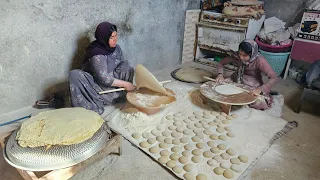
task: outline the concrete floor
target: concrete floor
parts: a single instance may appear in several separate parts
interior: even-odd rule
[[[257,180],[263,179],[274,180],[282,179],[313,180],[320,179],[320,111],[319,105],[309,102],[305,103],[300,114],[296,114],[292,109],[297,106],[300,98],[301,90],[293,80],[281,80],[274,89],[284,95],[285,99],[285,104],[283,108],[283,114],[282,118],[288,121],[298,121],[299,127],[293,130],[280,139],[276,141],[253,169],[251,173],[247,178]],[[127,142],[124,142],[124,155],[116,159],[114,163],[106,170],[93,178],[74,178],[77,179],[175,179],[173,176],[156,163],[146,156],[140,151]],[[22,179],[14,168],[10,167],[3,159],[0,155],[0,175],[1,179],[10,180],[17,180]],[[165,80],[166,76],[162,78],[158,80]]]

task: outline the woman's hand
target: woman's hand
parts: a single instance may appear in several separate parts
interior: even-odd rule
[[[130,82],[125,81],[117,79],[115,79],[112,85],[114,87],[124,88],[128,91],[131,91],[135,89],[135,86]]]
[[[124,84],[124,88],[128,91],[132,91],[136,88],[135,87],[131,82],[127,82]]]
[[[225,80],[222,74],[219,74],[215,80],[219,83],[223,82]]]
[[[257,96],[261,94],[261,92],[262,92],[260,88],[257,88],[255,89],[250,92],[253,96]]]

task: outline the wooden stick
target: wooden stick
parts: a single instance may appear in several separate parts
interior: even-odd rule
[[[99,94],[104,94],[114,92],[123,91],[127,89],[124,88],[119,88],[115,89],[104,91],[99,92]],[[171,81],[172,80],[168,80],[166,81],[158,82],[161,84],[170,83]]]
[[[239,87],[235,86],[234,85],[223,82],[220,82],[223,84],[237,89],[241,90],[245,92],[250,93],[250,91]],[[216,80],[205,76],[202,78],[204,78],[211,81],[216,82]],[[261,95],[256,95],[258,96],[265,99],[269,100],[271,98]]]

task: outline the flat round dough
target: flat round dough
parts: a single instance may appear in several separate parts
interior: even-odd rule
[[[204,124],[203,127],[205,129],[210,129],[211,128],[209,124]]]
[[[223,174],[225,170],[224,169],[220,167],[215,167],[217,168],[213,168],[215,169],[213,170],[216,175],[222,175]]]
[[[243,91],[237,88],[231,87],[233,86],[226,85],[222,84],[224,85],[219,85],[214,88],[215,91],[220,94],[225,95],[233,95],[242,93]]]
[[[241,163],[241,162],[238,158],[234,157],[230,159],[230,162],[233,164],[240,165]]]
[[[166,138],[165,137],[164,142],[168,144],[172,144],[172,139],[170,138]]]
[[[194,126],[198,128],[201,128],[202,126],[202,124],[200,123],[195,123]]]
[[[231,149],[226,150],[226,154],[227,152],[230,156],[234,156],[236,154],[235,150],[234,150],[230,148]]]
[[[215,142],[213,141],[208,141],[207,144],[209,147],[215,147]]]
[[[133,132],[132,137],[136,139],[140,139],[141,138],[141,134],[139,133],[134,133]]]
[[[192,121],[188,119],[184,119],[186,120],[182,120],[187,124],[193,123],[192,122]]]
[[[149,132],[145,132],[141,135],[145,138],[151,138],[152,136]]]
[[[217,162],[221,162],[223,160],[221,156],[217,155],[216,155],[212,157],[214,158],[213,159],[217,161]]]
[[[205,119],[209,119],[214,118],[210,115],[204,115],[203,118]]]
[[[171,154],[169,157],[171,160],[178,160],[180,156],[176,153]]]
[[[201,139],[204,139],[204,135],[201,131],[201,133],[197,133],[196,136],[197,136]]]
[[[157,136],[156,139],[158,142],[164,142],[165,137],[163,136]]]
[[[213,159],[211,159],[207,161],[207,164],[210,166],[216,166],[218,163]]]
[[[155,147],[151,147],[149,150],[150,153],[155,153],[153,154],[158,153],[159,153],[160,149],[158,147],[154,146]]]
[[[168,120],[173,120],[173,115],[167,115],[166,118]]]
[[[187,128],[191,130],[195,129],[194,125],[193,124],[189,124],[188,123]]]
[[[205,145],[203,144],[205,143],[197,143],[196,146],[198,149],[203,149]]]
[[[194,179],[194,174],[192,173],[185,173],[183,177],[187,180],[194,180],[195,178]]]
[[[202,133],[202,129],[200,128],[196,128],[198,129],[194,129],[193,132],[196,134]]]
[[[201,156],[194,156],[190,159],[195,163],[200,163],[202,159]]]
[[[180,166],[175,166],[174,168],[173,166],[173,171],[178,174],[180,174],[184,171],[183,170]]]
[[[169,156],[170,152],[167,150],[162,150],[160,153],[161,156]]]
[[[223,141],[226,141],[227,140],[227,136],[225,135],[219,135],[219,139]]]
[[[190,119],[192,121],[197,121],[197,120],[195,116],[191,116],[187,118]]]
[[[212,133],[212,131],[207,129],[202,132],[206,135],[211,135]]]
[[[219,144],[217,147],[221,150],[226,150],[227,148],[228,147],[224,144]]]
[[[214,121],[216,124],[219,124],[221,121],[222,120],[216,119]],[[217,125],[217,126],[218,126],[219,125]]]
[[[184,164],[188,163],[189,159],[189,158],[185,156],[182,156],[179,158],[179,162],[182,164]]]
[[[180,139],[173,139],[172,142],[172,144],[176,145],[180,145],[181,143]]]
[[[192,152],[193,155],[199,155],[203,152],[199,149],[194,149]]]
[[[196,180],[207,180],[207,178],[204,174],[200,174],[196,176]]]
[[[185,144],[188,143],[190,138],[186,137],[184,137],[180,139],[180,142]]]
[[[150,147],[150,144],[146,141],[142,141],[144,142],[140,142],[139,144],[142,148],[146,148]]]
[[[203,156],[207,158],[211,158],[213,155],[214,154],[210,151],[205,151],[203,154]]]
[[[220,152],[220,149],[216,147],[212,147],[210,150],[212,153],[217,154]]]
[[[225,127],[226,132],[227,131],[231,131],[231,129],[228,125],[227,127]]]
[[[172,168],[176,166],[176,161],[172,160],[170,160],[165,164],[170,168]]]
[[[221,162],[220,164],[220,168],[221,167],[225,169],[229,169],[231,165],[232,164],[230,164],[227,162]]]
[[[169,130],[174,131],[176,128],[176,126],[172,125],[171,124],[168,128]]]
[[[171,151],[174,152],[178,153],[181,149],[181,147],[177,146],[175,146],[171,148]]]
[[[222,153],[221,155],[222,159],[226,160],[230,159],[230,155],[226,153]]]
[[[208,123],[210,126],[216,126],[218,124],[216,122],[212,121]]]
[[[236,164],[232,164],[230,169],[234,171],[235,172],[240,173],[242,170],[240,166]]]
[[[238,157],[240,161],[244,163],[248,163],[248,157],[244,155],[241,155]]]
[[[160,143],[159,146],[160,148],[164,149],[168,148],[168,144],[164,142]]]
[[[191,172],[193,169],[193,165],[191,164],[188,164],[184,165],[183,169],[187,172]]]
[[[182,133],[184,129],[183,127],[177,127],[175,130],[180,133]]]
[[[173,132],[172,131],[171,136],[175,138],[179,138],[181,135],[182,134],[177,132]]]
[[[211,136],[210,134],[210,139],[214,140],[218,140],[218,135],[214,134],[212,134]]]
[[[224,128],[226,126],[222,123],[220,123],[216,126],[219,128]]]
[[[193,149],[193,146],[190,144],[188,144],[184,146],[185,151],[186,150],[190,150]]]
[[[193,138],[192,136],[192,141],[195,142],[199,142],[201,138],[198,136],[194,136]]]
[[[156,143],[158,141],[154,138],[151,138],[146,141],[151,145]]]
[[[169,137],[170,135],[170,131],[166,130],[162,132],[162,135],[165,137]]]
[[[159,136],[161,133],[161,132],[155,129],[151,131],[151,134],[155,136]]]
[[[170,159],[166,156],[162,156],[157,160],[162,164],[166,164]]]
[[[224,177],[228,179],[230,179],[234,177],[234,173],[229,169],[226,169],[223,174]]]
[[[183,132],[183,134],[187,135],[191,135],[192,133],[193,132],[189,129],[184,129]]]
[[[182,155],[187,157],[191,156],[191,155],[190,151],[186,150],[182,152]],[[240,160],[239,159],[239,161],[240,161]]]
[[[176,121],[172,124],[175,126],[177,126],[177,127],[182,125],[183,123],[180,121]]]
[[[218,128],[215,130],[219,133],[224,133],[225,131],[225,129],[223,128]]]

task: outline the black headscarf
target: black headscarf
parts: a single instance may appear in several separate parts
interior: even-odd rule
[[[114,31],[117,31],[117,27],[114,25],[108,22],[101,22],[97,27],[95,32],[95,36],[96,40],[91,43],[87,49],[87,51],[85,55],[84,62],[85,63],[91,58],[96,55],[109,55],[115,51],[115,47],[113,48],[109,46],[109,39]]]

